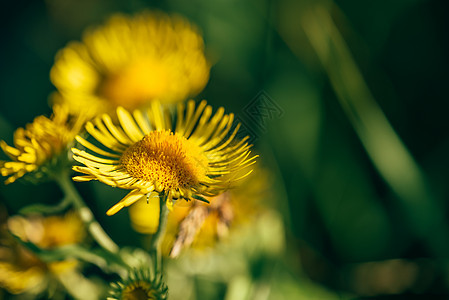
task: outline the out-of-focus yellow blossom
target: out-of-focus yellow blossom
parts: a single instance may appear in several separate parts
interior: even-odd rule
[[[124,198],[108,210],[107,214],[111,215],[145,197],[155,194],[164,195],[169,209],[173,205],[173,201],[179,199],[191,200],[196,199],[204,200],[202,196],[213,196],[221,193],[252,172],[248,167],[254,163],[257,156],[251,156],[250,146],[247,142],[248,137],[236,143],[232,143],[240,126],[233,127],[234,114],[224,114],[224,109],[220,107],[213,116],[211,107],[203,100],[197,107],[193,100],[187,103],[187,107],[182,103],[178,104],[176,125],[172,120],[168,110],[163,110],[158,102],[153,102],[151,108],[145,114],[138,110],[134,111],[133,115],[121,107],[116,110],[120,126],[114,125],[110,116],[105,114],[86,124],[86,130],[96,139],[106,147],[108,151],[101,149],[78,136],[77,141],[92,153],[73,148],[74,158],[85,166],[75,166],[74,170],[86,175],[72,178],[76,181],[98,180],[110,186],[131,190]]]
[[[240,226],[253,221],[270,206],[264,201],[270,192],[269,175],[266,170],[256,167],[252,175],[240,183],[237,187],[215,197],[209,197],[210,203],[192,202],[187,205],[181,202],[175,204],[173,210],[168,216],[166,232],[162,241],[163,253],[174,257],[178,256],[183,248],[190,246],[197,249],[211,248],[218,240],[227,236],[229,230],[234,230]],[[133,228],[140,233],[149,234],[155,233],[158,227],[159,209],[159,200],[149,198],[148,205],[144,198],[130,207],[130,217]]]
[[[77,213],[71,211],[62,216],[52,216],[44,217],[38,216],[25,218],[17,216],[9,218],[8,224],[9,228],[13,234],[19,237],[24,241],[30,242],[43,249],[50,249],[61,246],[75,244],[83,240],[85,234],[85,230],[82,222]]]
[[[86,31],[81,42],[71,42],[57,54],[51,73],[51,80],[59,92],[54,95],[54,101],[67,103],[74,112],[84,111],[86,106],[94,108],[94,114],[112,112],[118,105],[133,110],[155,99],[165,103],[183,101],[201,91],[208,81],[210,66],[205,57],[203,40],[197,28],[185,19],[176,15],[170,16],[160,12],[144,12],[132,17],[121,15],[114,15],[102,26]]]
[[[14,134],[14,147],[7,145],[5,141],[0,141],[0,145],[5,154],[9,156],[12,161],[0,161],[0,174],[3,176],[9,176],[4,183],[11,183],[29,173],[34,175],[29,179],[39,180],[60,163],[67,160],[67,150],[82,127],[86,119],[81,115],[74,117],[69,114],[67,106],[61,105],[55,105],[53,108],[53,114],[51,118],[40,116],[36,117],[32,123],[27,124],[25,128],[18,128]]]
[[[77,261],[71,259],[57,262],[45,263],[28,250],[18,243],[7,233],[6,228],[1,229],[0,251],[0,287],[4,288],[14,294],[24,293],[26,292],[36,294],[44,291],[52,278],[51,274],[62,274],[70,271],[77,267]],[[81,221],[75,213],[70,212],[63,216],[37,217],[23,218],[25,217],[13,217],[9,218],[8,223],[9,230],[15,235],[24,241],[33,243],[37,246],[43,249],[52,249],[62,246],[80,242],[85,236],[84,228]]]

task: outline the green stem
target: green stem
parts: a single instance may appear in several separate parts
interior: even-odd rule
[[[58,204],[51,205],[39,204],[35,204],[27,206],[23,208],[18,212],[21,214],[30,214],[34,213],[49,214],[55,214],[65,210],[72,202],[70,198],[71,197],[65,196],[64,197]]]
[[[161,246],[162,238],[165,232],[167,221],[168,209],[166,203],[167,198],[166,194],[161,194],[159,198],[160,204],[159,219],[159,223],[158,228],[155,234],[153,235],[150,246],[150,253],[154,262],[154,271],[157,272],[161,271]]]
[[[68,174],[64,173],[55,177],[56,182],[57,182],[65,194],[69,198],[72,200],[72,203],[78,212],[80,217],[86,226],[88,230],[97,243],[106,250],[113,253],[117,253],[119,249],[117,245],[108,235],[101,226],[95,219],[92,212],[86,205],[76,189],[73,183]]]

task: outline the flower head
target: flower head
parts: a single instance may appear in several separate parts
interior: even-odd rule
[[[249,174],[251,170],[236,178],[236,174],[253,163],[256,156],[250,157],[250,145],[246,142],[247,138],[235,143],[234,138],[240,126],[238,125],[233,129],[233,114],[226,115],[221,107],[212,117],[212,108],[203,101],[195,108],[195,101],[189,101],[186,109],[182,103],[178,104],[176,124],[172,124],[171,116],[167,110],[163,111],[159,103],[154,102],[145,114],[136,109],[132,115],[126,110],[120,107],[116,110],[120,126],[114,125],[110,116],[106,114],[86,124],[86,129],[94,138],[109,150],[104,150],[78,136],[77,141],[92,153],[73,148],[74,159],[86,166],[75,166],[74,170],[86,175],[74,177],[75,181],[98,180],[108,185],[132,190],[121,201],[108,210],[107,215],[114,214],[124,207],[129,206],[145,196],[149,197],[150,193],[154,192],[166,197],[169,208],[175,199],[191,200],[196,199],[207,201],[202,197],[218,195],[227,189],[237,180]]]
[[[58,53],[51,74],[51,80],[59,92],[54,97],[54,101],[68,103],[73,111],[82,111],[86,105],[94,107],[96,114],[113,111],[118,105],[130,109],[138,108],[155,99],[165,103],[183,101],[189,96],[199,93],[208,82],[210,66],[205,57],[203,40],[196,27],[180,16],[169,16],[162,13],[153,13],[145,12],[132,17],[118,15],[112,16],[106,24],[86,32],[82,42],[72,42]]]
[[[132,269],[127,279],[111,284],[112,288],[110,292],[110,296],[106,299],[111,300],[162,300],[167,299],[168,291],[167,286],[162,281],[162,276],[152,275],[149,269],[142,269]]]
[[[11,183],[28,173],[33,173],[34,177],[29,177],[29,179],[41,179],[54,166],[58,164],[66,158],[61,157],[61,154],[65,154],[70,144],[83,126],[85,119],[80,115],[76,117],[70,116],[66,106],[56,105],[53,108],[53,115],[50,119],[44,116],[39,116],[34,119],[33,123],[29,124],[24,128],[18,128],[14,134],[14,147],[7,145],[5,141],[0,141],[0,146],[5,153],[9,156],[12,161],[0,161],[0,175],[10,177],[4,183]]]
[[[84,228],[81,224],[81,221],[74,212],[68,212],[66,215],[45,217],[35,216],[28,218],[17,216],[8,218],[8,226],[0,226],[0,287],[4,288],[14,294],[24,293],[37,294],[41,293],[48,289],[51,284],[54,284],[54,276],[74,271],[78,266],[78,262],[73,259],[69,259],[60,261],[44,262],[26,248],[10,235],[9,231],[26,243],[33,243],[38,247],[44,249],[53,249],[62,246],[81,242],[85,234]],[[8,228],[9,232],[5,229]]]
[[[85,229],[81,220],[77,213],[70,211],[63,215],[55,215],[43,217],[38,215],[34,215],[26,218],[25,217],[17,216],[10,217],[8,222],[9,230],[23,241],[30,242],[43,249],[51,249],[59,247],[78,243],[84,239],[85,235]]]

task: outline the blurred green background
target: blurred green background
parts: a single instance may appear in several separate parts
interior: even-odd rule
[[[107,0],[49,0],[45,1],[9,1],[2,3],[1,17],[0,104],[0,138],[11,144],[13,131],[31,121],[39,114],[49,114],[48,96],[54,89],[48,76],[56,52],[71,40],[79,40],[84,29],[103,22],[113,12],[131,13],[151,8],[182,14],[198,25],[203,32],[208,56],[213,63],[210,80],[206,88],[196,99],[206,99],[215,107],[222,106],[237,115],[253,138],[262,163],[272,174],[277,207],[285,220],[287,252],[282,264],[299,286],[306,280],[334,292],[337,300],[340,293],[354,295],[353,299],[445,299],[448,295],[449,221],[447,217],[449,193],[449,123],[446,116],[448,112],[449,49],[447,1],[401,0],[396,1],[254,0],[131,1]],[[108,193],[116,198],[117,191],[91,183],[78,186],[84,195],[101,194],[102,203],[90,201],[92,209],[116,241],[123,245],[135,245],[138,237],[129,227],[126,213],[107,219],[103,213],[111,203]],[[62,195],[53,184],[34,186],[18,183],[0,187],[0,198],[12,215],[28,202],[55,203]]]

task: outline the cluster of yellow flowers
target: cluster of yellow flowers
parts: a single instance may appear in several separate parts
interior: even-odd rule
[[[67,173],[70,168],[79,173],[73,180],[79,182],[97,180],[110,186],[130,190],[126,196],[107,211],[109,216],[135,203],[131,208],[131,222],[137,231],[155,235],[161,225],[162,211],[165,206],[170,210],[167,234],[162,238],[165,255],[177,256],[183,248],[201,240],[200,235],[215,238],[224,235],[235,215],[235,206],[240,201],[246,201],[226,191],[252,172],[250,167],[255,161],[246,138],[237,140],[236,136],[240,125],[235,123],[233,114],[226,114],[222,107],[215,111],[204,100],[197,104],[188,98],[199,93],[205,86],[209,78],[210,64],[206,58],[203,40],[198,29],[181,16],[170,16],[162,13],[145,12],[134,16],[114,15],[104,25],[86,32],[81,42],[72,42],[58,52],[49,77],[57,90],[50,97],[53,108],[53,117],[38,116],[32,123],[14,133],[14,147],[0,141],[1,148],[12,160],[0,162],[1,176],[9,176],[4,183],[11,183],[22,177],[35,182],[45,178],[54,179]],[[118,283],[112,299],[131,293],[129,287]],[[134,276],[142,283],[147,277],[144,272]],[[145,295],[153,297],[155,291],[150,289]],[[85,212],[79,211],[82,220],[86,220]],[[0,270],[4,269],[11,266],[0,263]],[[137,289],[143,285],[129,283]],[[16,287],[13,292],[24,290]],[[154,195],[162,200],[156,202]],[[73,166],[73,159],[79,163]]]
[[[74,271],[78,265],[77,261],[73,259],[69,259],[51,262],[47,264],[28,249],[15,241],[12,237],[5,233],[7,227],[11,233],[25,242],[30,242],[43,249],[51,250],[63,246],[81,242],[85,236],[85,231],[81,221],[77,215],[71,211],[62,216],[53,216],[47,217],[35,216],[27,218],[19,216],[10,217],[7,224],[1,224],[0,235],[0,265],[0,287],[5,287],[12,293],[16,294],[33,291],[35,293],[40,292],[46,289],[53,277],[61,275],[65,273]]]

